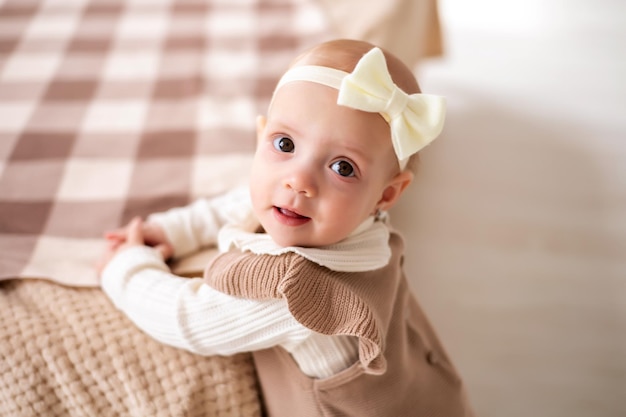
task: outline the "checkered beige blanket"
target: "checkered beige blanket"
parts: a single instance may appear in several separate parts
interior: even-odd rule
[[[11,0],[0,6],[0,269],[2,277],[43,277],[73,285],[95,285],[93,264],[103,249],[102,232],[125,223],[133,217],[185,204],[199,197],[218,193],[245,181],[254,141],[255,116],[264,111],[277,78],[299,50],[325,36],[324,18],[314,4],[305,0],[132,0],[81,0],[53,1]]]
[[[58,415],[215,416],[253,416],[261,413],[250,356],[200,357],[160,345],[146,337],[113,307],[98,289],[93,264],[103,250],[102,232],[129,222],[132,217],[186,204],[199,197],[218,194],[246,181],[253,146],[255,117],[265,111],[275,82],[299,50],[324,39],[336,36],[366,38],[390,49],[410,61],[439,50],[439,38],[423,39],[437,30],[435,0],[393,0],[364,5],[358,0],[335,2],[331,0],[0,0],[0,341],[0,416]],[[176,265],[181,274],[202,268],[195,257]]]

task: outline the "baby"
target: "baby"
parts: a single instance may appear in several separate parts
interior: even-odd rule
[[[364,41],[336,40],[315,46],[298,57],[278,83],[266,116],[257,118],[257,146],[251,170],[249,188],[235,190],[223,196],[150,216],[146,222],[136,218],[127,227],[106,233],[109,244],[101,265],[101,286],[109,297],[138,327],[161,342],[204,355],[253,352],[267,416],[473,416],[460,379],[423,312],[410,292],[402,267],[404,248],[402,238],[386,221],[386,212],[396,203],[414,177],[411,166],[416,154],[441,132],[446,107],[441,97],[421,94],[412,71],[394,56]],[[173,275],[164,260],[184,256],[210,245],[218,245],[220,254],[207,266],[203,278],[183,278]]]

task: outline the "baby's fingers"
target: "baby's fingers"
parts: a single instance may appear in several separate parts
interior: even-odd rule
[[[117,248],[125,242],[125,239],[121,239],[108,237],[106,239],[106,246],[108,250],[117,250]]]
[[[124,240],[126,237],[126,229],[124,228],[120,228],[114,230],[106,231],[103,236],[107,239],[112,240],[110,239]]]
[[[114,231],[106,231],[103,235],[105,239],[110,240],[122,240],[126,238],[126,232],[116,230]]]
[[[158,251],[164,261],[168,259],[172,256],[173,252],[173,251],[170,245],[166,244],[160,244],[155,246],[154,245],[154,249]]]
[[[139,217],[135,217],[131,222],[128,227],[127,236],[127,242],[132,245],[144,245],[143,226],[143,220]]]

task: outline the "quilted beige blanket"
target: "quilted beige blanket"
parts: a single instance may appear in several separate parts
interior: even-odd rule
[[[85,288],[67,288],[45,281],[15,281],[0,282],[0,320],[2,331],[0,347],[0,416],[29,416],[261,416],[253,364],[249,355],[242,354],[230,357],[201,357],[160,344],[136,330],[132,324],[116,310],[111,308],[108,300],[100,290]]]
[[[433,51],[414,39],[437,25],[393,25],[395,19],[416,15],[422,20],[432,20],[435,1],[402,0],[383,2],[360,20],[351,17],[349,8],[363,9],[358,1],[271,0],[0,0],[0,416],[260,416],[260,403],[250,356],[202,357],[163,346],[146,337],[119,313],[99,289],[93,265],[103,248],[102,232],[129,222],[130,218],[186,204],[199,197],[214,195],[246,182],[254,142],[255,116],[264,112],[277,79],[299,50],[330,37],[368,37],[394,50],[391,39],[404,39],[400,53],[412,60]],[[203,253],[173,266],[178,273],[192,275],[203,268]],[[342,25],[347,16],[361,24]],[[394,5],[410,7],[409,15]]]

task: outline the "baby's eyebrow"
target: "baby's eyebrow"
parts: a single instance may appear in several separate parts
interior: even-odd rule
[[[375,155],[368,151],[366,147],[351,145],[342,145],[341,147],[347,151],[345,152],[351,155],[356,154],[360,161],[364,161],[369,163],[375,159]]]
[[[293,126],[297,126],[297,125],[279,120],[272,120],[271,123],[271,131],[280,131],[293,134],[300,137],[301,133],[298,128]]]

